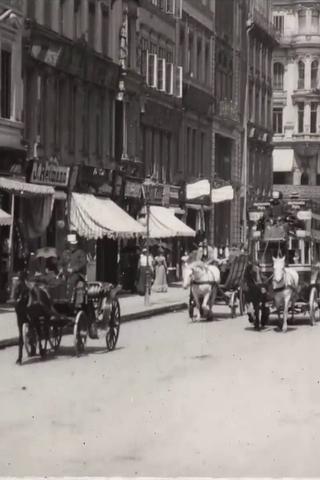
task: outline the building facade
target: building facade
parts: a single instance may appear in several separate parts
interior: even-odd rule
[[[287,196],[291,191],[300,192],[303,196],[318,197],[320,182],[320,159],[319,154],[320,132],[320,99],[319,68],[320,60],[319,51],[320,29],[319,18],[320,14],[318,1],[283,1],[279,0],[273,2],[273,17],[274,23],[281,36],[281,42],[274,55],[273,62],[273,111],[274,151],[273,174],[274,188],[284,191]]]
[[[249,5],[247,32],[248,42],[248,86],[247,111],[248,115],[247,132],[248,143],[247,154],[247,205],[265,198],[271,194],[272,186],[272,64],[273,49],[277,46],[278,36],[272,22],[272,2],[268,0],[252,0]]]

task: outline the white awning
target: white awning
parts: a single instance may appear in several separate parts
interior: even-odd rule
[[[106,236],[110,238],[128,238],[137,236],[143,234],[145,230],[142,226],[109,198],[97,197],[91,194],[86,194],[72,193],[70,209],[70,218],[71,228],[77,231],[79,235],[89,239],[98,239]]]
[[[211,199],[212,203],[220,203],[233,200],[234,196],[233,186],[228,185],[220,188],[212,189],[211,194]]]
[[[190,184],[186,184],[186,199],[189,200],[193,200],[200,197],[210,195],[210,184],[209,180],[205,179],[194,182],[194,183]]]
[[[35,184],[28,183],[23,181],[5,177],[0,177],[0,188],[16,195],[33,196],[45,196],[49,195],[54,196],[54,188],[50,186],[46,186]]]
[[[0,226],[7,226],[12,224],[12,219],[11,215],[10,215],[6,212],[4,210],[0,209]]]
[[[195,237],[195,231],[193,230],[175,216],[173,209],[159,206],[150,206],[150,238],[160,238],[183,237]]]
[[[293,170],[294,154],[294,150],[292,149],[274,149],[273,152],[273,172],[290,172]]]

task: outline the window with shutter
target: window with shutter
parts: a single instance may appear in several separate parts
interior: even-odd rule
[[[157,77],[158,83],[158,90],[165,92],[166,90],[166,62],[164,58],[158,58],[158,70],[157,74],[158,78]]]
[[[183,69],[181,66],[177,66],[179,67],[176,67],[176,95],[178,98],[182,98],[183,94]]]
[[[174,0],[166,0],[166,12],[167,14],[174,15],[175,13],[175,7],[176,1]]]
[[[153,88],[157,88],[157,76],[158,72],[157,59],[157,55],[149,53],[147,55],[147,77],[146,81],[147,85]]]
[[[166,91],[169,95],[173,95],[173,64],[171,63],[167,63],[166,66]]]

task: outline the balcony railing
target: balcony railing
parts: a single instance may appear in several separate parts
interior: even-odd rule
[[[218,103],[217,108],[219,116],[223,118],[228,119],[232,121],[236,122],[240,121],[239,108],[238,104],[229,99],[219,100]]]
[[[251,14],[253,23],[257,25],[261,28],[276,40],[280,43],[281,36],[280,31],[276,29],[274,25],[266,16],[263,12],[258,9],[259,8],[254,7],[253,9],[252,7]]]

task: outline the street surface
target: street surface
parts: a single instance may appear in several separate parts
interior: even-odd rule
[[[320,354],[320,326],[299,325],[284,334],[271,327],[263,332],[255,332],[244,317],[235,319],[222,318],[210,323],[190,323],[186,312],[181,312],[122,325],[117,351],[105,353],[102,340],[89,342],[88,354],[81,358],[73,357],[71,337],[64,337],[60,354],[43,361],[30,359],[21,367],[14,365],[18,349],[10,348],[0,351],[1,438],[0,449],[0,476],[40,475],[153,476],[320,476]]]

